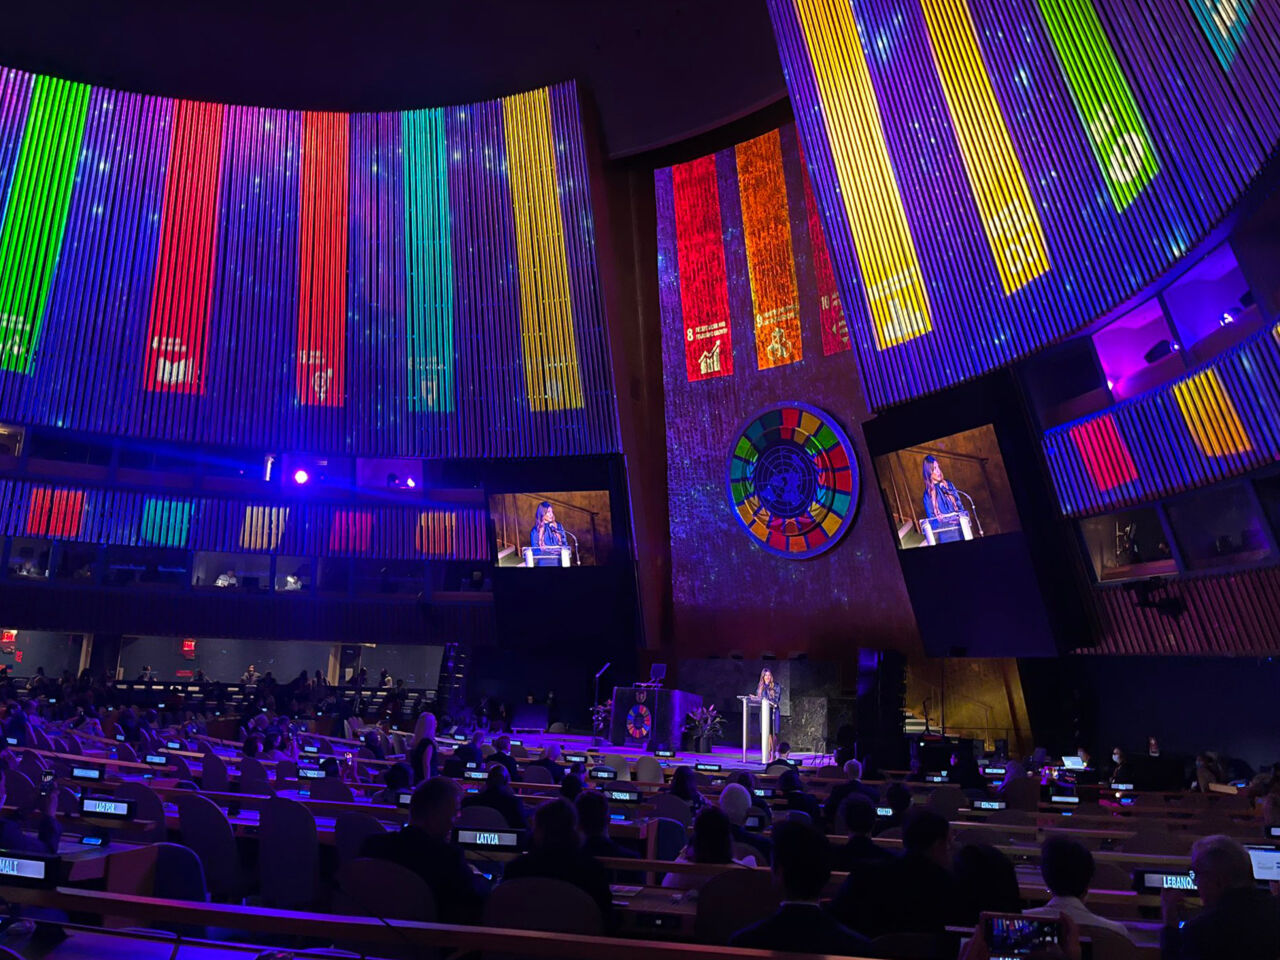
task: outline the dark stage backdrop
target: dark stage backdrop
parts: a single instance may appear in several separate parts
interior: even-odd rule
[[[868,412],[849,349],[848,337],[793,126],[788,125],[743,144],[656,172],[658,262],[668,454],[668,486],[675,642],[683,654],[740,651],[746,656],[804,650],[814,657],[846,658],[854,645],[913,649],[917,644],[915,624],[859,426]],[[728,459],[744,423],[766,408],[796,402],[813,405],[842,425],[852,441],[860,474],[860,508],[848,533],[828,551],[805,561],[786,559],[765,551],[741,526],[727,494]]]
[[[0,654],[0,665],[8,665],[15,676],[33,675],[38,667],[42,667],[49,677],[58,677],[64,669],[74,673],[78,672],[83,635],[54,632],[18,630],[13,654]]]

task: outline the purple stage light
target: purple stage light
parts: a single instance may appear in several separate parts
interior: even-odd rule
[[[295,484],[300,485],[304,485],[309,482],[310,476],[307,470],[299,468],[294,472],[293,477]]]

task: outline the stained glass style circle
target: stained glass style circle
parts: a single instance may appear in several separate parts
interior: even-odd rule
[[[652,716],[648,707],[642,704],[634,704],[627,713],[626,723],[628,734],[632,739],[645,739],[649,737],[652,725]]]
[[[830,415],[809,405],[794,403],[769,409],[753,418],[742,429],[731,452],[728,467],[728,493],[733,510],[748,533],[767,551],[792,559],[810,558],[832,547],[852,523],[857,510],[860,485],[858,462],[850,439]]]

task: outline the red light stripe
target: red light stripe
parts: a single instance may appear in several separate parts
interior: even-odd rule
[[[303,405],[341,407],[345,399],[345,366],[348,229],[348,178],[349,126],[347,114],[306,112],[303,119],[304,132],[300,182],[300,237],[297,390],[298,401]]]
[[[1070,428],[1070,435],[1092,480],[1099,490],[1108,490],[1137,478],[1137,470],[1128,447],[1119,432],[1114,418],[1108,414]]]
[[[733,364],[727,274],[722,232],[715,158],[711,155],[673,167],[673,186],[681,299],[685,331],[686,365],[689,380],[694,381],[733,374]]]
[[[219,210],[222,133],[225,107],[218,105],[177,100],[172,123],[170,157],[167,169],[159,248],[148,325],[146,384],[148,390],[191,394],[203,392],[208,319]]]

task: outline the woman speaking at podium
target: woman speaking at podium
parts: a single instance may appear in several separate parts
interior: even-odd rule
[[[531,530],[530,541],[535,566],[561,566],[561,550],[569,545],[567,535],[562,525],[556,520],[552,504],[544,499],[536,508],[533,526]]]
[[[779,706],[780,700],[780,686],[776,681],[770,668],[766,666],[761,671],[755,696],[759,700],[768,700],[771,705],[772,728],[768,733],[768,753],[771,763],[776,757],[776,747],[780,716]]]
[[[923,458],[922,468],[924,484],[923,504],[926,518],[930,523],[937,543],[963,540],[960,522],[962,506],[954,484],[944,479],[942,468],[935,456],[928,455]]]

